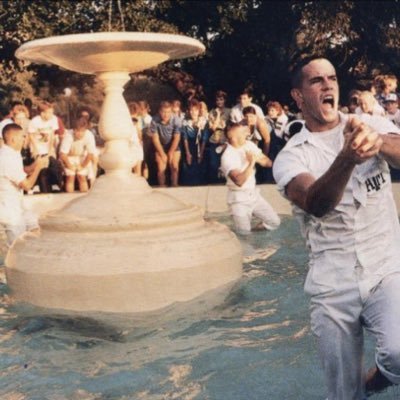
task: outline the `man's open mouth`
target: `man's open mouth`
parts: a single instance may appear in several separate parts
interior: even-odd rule
[[[328,104],[332,107],[334,107],[334,97],[332,96],[327,96],[323,99],[322,103],[324,104]]]

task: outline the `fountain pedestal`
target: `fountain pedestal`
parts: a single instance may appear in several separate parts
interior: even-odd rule
[[[122,95],[123,86],[129,77],[128,72],[134,72],[150,61],[194,55],[202,51],[204,46],[192,39],[171,35],[121,33],[73,35],[37,40],[22,46],[17,53],[18,57],[37,62],[50,62],[85,73],[95,73],[105,84],[105,98],[99,122],[100,133],[106,143],[100,162],[107,174],[97,179],[89,194],[73,201],[60,210],[50,213],[40,221],[41,235],[26,234],[15,242],[6,259],[7,282],[15,299],[48,308],[79,311],[140,312],[158,309],[178,301],[187,301],[218,287],[232,285],[241,276],[242,268],[241,246],[234,234],[221,224],[204,221],[202,211],[197,207],[185,204],[168,195],[152,190],[144,179],[130,173],[136,159],[128,144],[133,128],[128,109]],[[75,66],[79,51],[81,64]],[[147,48],[149,60],[145,60]],[[110,64],[112,57],[116,63]]]

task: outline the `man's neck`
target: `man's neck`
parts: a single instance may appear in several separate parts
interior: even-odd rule
[[[306,123],[306,127],[310,132],[315,133],[328,131],[333,129],[340,124],[340,115],[338,114],[337,118],[335,121],[327,123],[320,123],[316,121],[307,121],[307,119],[305,119]]]

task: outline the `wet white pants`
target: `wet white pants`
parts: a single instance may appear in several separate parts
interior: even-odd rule
[[[396,384],[400,384],[400,273],[392,273],[384,278],[369,294],[363,302],[356,282],[347,284],[340,291],[330,292],[323,295],[319,295],[311,297],[311,320],[312,330],[317,339],[318,349],[328,387],[328,400],[361,400],[365,398],[364,392],[363,349],[363,329],[370,331],[376,339],[376,364],[382,374],[392,382]]]
[[[269,230],[275,230],[280,224],[280,218],[267,201],[262,197],[257,188],[249,190],[239,191],[228,190],[228,197],[227,199],[229,208],[235,224],[235,229],[239,232],[237,233],[247,234],[251,232],[251,220],[252,216],[260,218],[265,228]]]

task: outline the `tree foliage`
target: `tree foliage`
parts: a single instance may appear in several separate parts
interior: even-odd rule
[[[285,102],[289,102],[289,87],[287,77],[287,67],[296,59],[305,54],[318,54],[330,57],[337,67],[345,89],[349,89],[372,78],[376,73],[393,73],[400,76],[400,38],[398,31],[400,20],[400,1],[277,1],[243,0],[230,1],[218,0],[55,0],[1,0],[0,5],[0,52],[1,58],[0,85],[7,93],[13,85],[18,87],[24,95],[31,96],[30,85],[36,90],[39,83],[48,80],[56,95],[67,85],[76,87],[78,95],[87,95],[88,88],[93,87],[95,80],[91,77],[79,75],[53,67],[32,65],[28,67],[14,58],[15,50],[25,41],[56,35],[114,30],[166,32],[185,34],[199,39],[206,45],[207,51],[203,57],[167,63],[145,73],[171,83],[183,94],[189,87],[208,97],[218,88],[225,89],[233,98],[244,85],[252,85],[260,100],[275,99]]]

